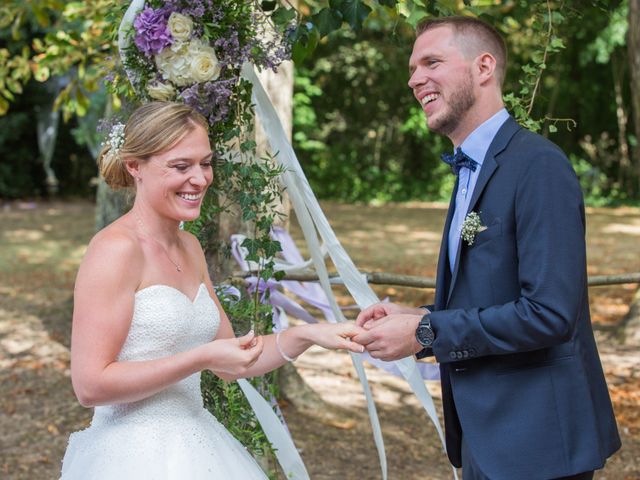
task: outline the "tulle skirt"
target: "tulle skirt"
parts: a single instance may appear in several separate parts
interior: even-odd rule
[[[63,462],[61,480],[140,480],[144,479],[163,480],[205,479],[210,480],[267,480],[266,476],[252,456],[210,413],[203,409],[197,414],[170,417],[162,416],[145,418],[144,422],[137,418],[105,421],[95,416],[91,426],[70,436],[69,443]]]

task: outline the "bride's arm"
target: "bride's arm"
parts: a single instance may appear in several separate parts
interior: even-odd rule
[[[262,341],[253,337],[233,338],[211,342],[178,354],[150,361],[117,361],[117,357],[127,337],[133,313],[135,293],[139,285],[139,274],[142,270],[142,253],[134,241],[123,234],[110,232],[99,233],[89,246],[78,273],[74,295],[74,306],[71,351],[71,368],[74,390],[81,404],[87,406],[122,403],[140,400],[156,393],[196,372],[208,368],[226,372],[233,375],[244,373],[256,360],[262,349]]]
[[[357,326],[352,321],[338,324],[310,324],[291,327],[277,335],[273,334],[262,337],[264,341],[263,351],[257,361],[244,372],[233,374],[211,370],[226,381],[262,375],[279,367],[291,359],[293,359],[308,349],[311,345],[319,345],[329,349],[343,349],[359,353],[365,351],[363,346],[351,340],[352,337],[364,332],[362,328]],[[230,323],[215,294],[210,282],[208,280],[207,287],[211,296],[217,304],[221,317],[221,324],[216,338],[233,338],[234,334]]]

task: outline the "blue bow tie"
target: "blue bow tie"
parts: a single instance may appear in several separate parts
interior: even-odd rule
[[[461,168],[465,167],[473,171],[477,170],[478,163],[463,152],[459,146],[456,150],[454,155],[447,153],[443,153],[441,156],[442,161],[450,165],[454,174],[457,176]]]

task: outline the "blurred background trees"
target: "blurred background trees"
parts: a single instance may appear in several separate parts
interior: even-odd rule
[[[300,26],[292,34],[296,41],[294,49],[293,143],[317,196],[348,201],[390,201],[445,199],[452,186],[452,178],[439,160],[439,153],[450,148],[447,140],[426,130],[423,115],[407,86],[407,63],[413,40],[412,26],[423,16],[456,13],[478,15],[495,25],[507,38],[511,60],[504,93],[508,108],[526,125],[551,138],[566,151],[578,173],[588,202],[596,205],[638,201],[640,197],[640,67],[639,0],[526,2],[518,0],[402,0],[332,0],[299,2]],[[102,85],[110,82],[115,66],[113,28],[129,2],[38,0],[27,2],[8,0],[0,9],[0,199],[63,195],[94,196],[96,168],[89,147],[96,144],[95,111],[111,104],[115,112],[119,108],[117,95],[105,94]],[[51,166],[57,178],[57,189],[52,189],[43,165],[43,153],[38,148],[36,129],[38,118],[55,103],[61,114]],[[274,8],[273,2],[263,2],[264,8]]]

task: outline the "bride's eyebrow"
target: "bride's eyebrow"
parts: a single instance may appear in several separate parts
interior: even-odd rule
[[[193,161],[193,159],[188,157],[174,157],[169,159],[165,162],[168,164],[180,162],[180,161],[189,162]],[[213,157],[213,152],[211,152],[198,161],[200,162],[203,161],[211,160]]]

